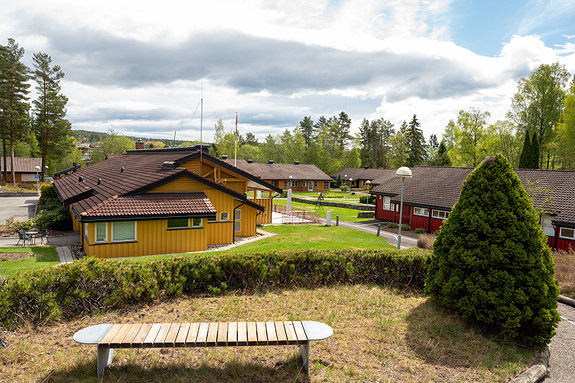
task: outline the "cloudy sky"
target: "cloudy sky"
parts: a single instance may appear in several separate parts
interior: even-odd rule
[[[297,126],[304,116],[332,116],[344,110],[352,118],[354,133],[363,119],[386,118],[397,126],[417,113],[426,137],[433,133],[440,136],[449,120],[455,118],[460,109],[477,108],[491,113],[491,122],[504,118],[519,79],[526,76],[541,63],[560,62],[575,75],[575,0],[229,0],[189,1],[107,0],[89,1],[67,0],[0,0],[0,35],[4,45],[10,36],[26,49],[25,63],[32,67],[32,53],[45,52],[64,70],[63,93],[69,98],[68,117],[75,129],[105,131],[110,128],[121,134],[161,138],[192,140],[199,140],[202,123],[204,142],[213,139],[215,121],[222,119],[227,129],[234,128],[236,111],[239,115],[239,133],[253,132],[259,139]],[[204,116],[201,124],[199,104],[203,96]]]

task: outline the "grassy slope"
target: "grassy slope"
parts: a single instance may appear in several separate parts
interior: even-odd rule
[[[58,255],[54,247],[5,247],[0,249],[0,253],[33,253],[37,256],[24,259],[9,261],[4,261],[0,262],[0,275],[14,275],[23,273],[27,271],[35,270],[46,267],[50,267],[60,263]]]

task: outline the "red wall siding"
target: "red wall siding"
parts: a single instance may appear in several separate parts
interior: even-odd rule
[[[431,218],[431,230],[430,230],[432,233],[436,231],[440,228],[444,221],[444,220],[439,219],[435,218]]]
[[[574,240],[559,238],[558,236],[555,244],[555,248],[563,250],[568,251],[571,249],[575,250],[575,242]],[[549,246],[553,248],[552,246],[553,244],[553,238],[549,237],[549,241],[548,242]],[[559,230],[558,226],[556,230]]]
[[[429,218],[427,217],[417,215],[413,215],[411,222],[412,222],[411,227],[415,229],[416,228],[424,228],[427,232]]]

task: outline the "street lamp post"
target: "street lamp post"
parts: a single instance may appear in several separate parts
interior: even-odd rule
[[[404,186],[405,178],[409,178],[412,177],[412,171],[407,167],[400,167],[396,172],[395,176],[401,177],[402,181],[401,184],[400,207],[399,227],[398,232],[397,249],[400,249],[401,245],[401,240],[402,218],[403,201],[404,193]]]

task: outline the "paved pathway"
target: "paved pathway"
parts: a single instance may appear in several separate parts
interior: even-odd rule
[[[558,311],[562,318],[557,329],[557,335],[553,338],[549,347],[550,351],[550,358],[548,372],[548,376],[541,382],[548,383],[558,383],[575,382],[575,354],[573,351],[573,346],[575,339],[575,308],[562,303],[558,303]]]

